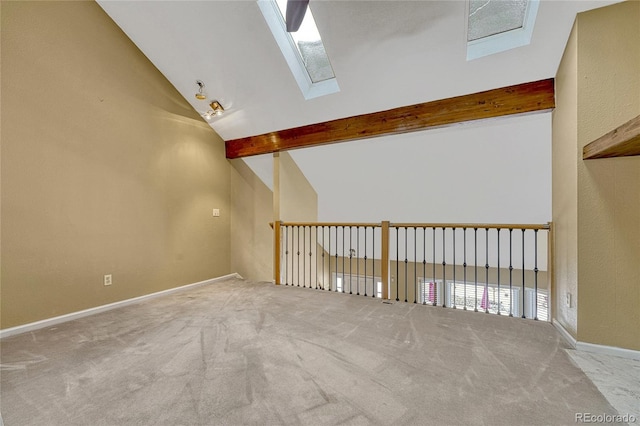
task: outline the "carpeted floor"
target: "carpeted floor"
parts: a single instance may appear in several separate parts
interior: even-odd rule
[[[617,414],[583,372],[570,361],[560,336],[549,323],[412,304],[383,302],[376,299],[231,279],[1,340],[0,408],[5,425],[265,425],[288,424],[323,425],[345,424],[414,425],[574,425],[577,413]]]

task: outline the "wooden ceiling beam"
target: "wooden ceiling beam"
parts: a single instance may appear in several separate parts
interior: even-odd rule
[[[614,158],[614,157],[635,156],[640,155],[640,115],[627,122],[588,144],[583,149],[583,159]]]
[[[472,94],[397,108],[389,110],[345,118],[243,138],[225,141],[226,156],[230,159],[347,141],[412,132],[437,127],[449,126],[458,123],[537,111],[546,111],[555,107],[554,94],[554,79],[547,79]]]

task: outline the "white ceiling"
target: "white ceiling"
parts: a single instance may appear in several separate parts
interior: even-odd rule
[[[577,12],[610,4],[616,1],[541,0],[531,45],[466,62],[466,1],[403,1],[311,0],[310,4],[341,89],[339,93],[309,100],[304,99],[263,17],[255,0],[211,1],[119,1],[97,0],[100,5],[199,113],[208,110],[206,103],[195,99],[196,79],[204,80],[209,100],[218,99],[228,111],[211,121],[212,126],[223,139],[228,140],[350,116],[481,91],[504,86],[554,77]]]

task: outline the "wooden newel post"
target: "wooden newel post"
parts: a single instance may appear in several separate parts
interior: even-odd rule
[[[388,291],[389,285],[389,227],[390,221],[383,221],[381,224],[381,269],[382,291],[382,299],[389,299]]]
[[[281,221],[275,221],[274,224],[274,281],[276,285],[281,285],[281,272],[280,267],[281,255],[280,251],[281,247]]]

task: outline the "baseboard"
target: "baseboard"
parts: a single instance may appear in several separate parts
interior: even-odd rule
[[[577,341],[556,319],[552,319],[552,323],[554,326],[569,345],[574,349],[576,348]]]
[[[640,361],[640,351],[633,350],[622,348],[610,346],[589,343],[583,342],[578,341],[576,345],[576,350],[592,353],[599,354],[615,356],[629,359],[638,360]]]
[[[137,297],[116,302],[67,314],[6,329],[0,331],[0,339],[11,336],[44,328],[65,322],[107,311],[122,307],[157,297],[166,295],[200,286],[206,285],[231,278],[243,278],[237,273],[233,273],[227,275],[161,291]]]
[[[629,359],[640,360],[640,351],[604,345],[595,344],[578,341],[557,321],[554,318],[553,324],[562,336],[573,349],[580,351],[599,354],[615,356]]]

